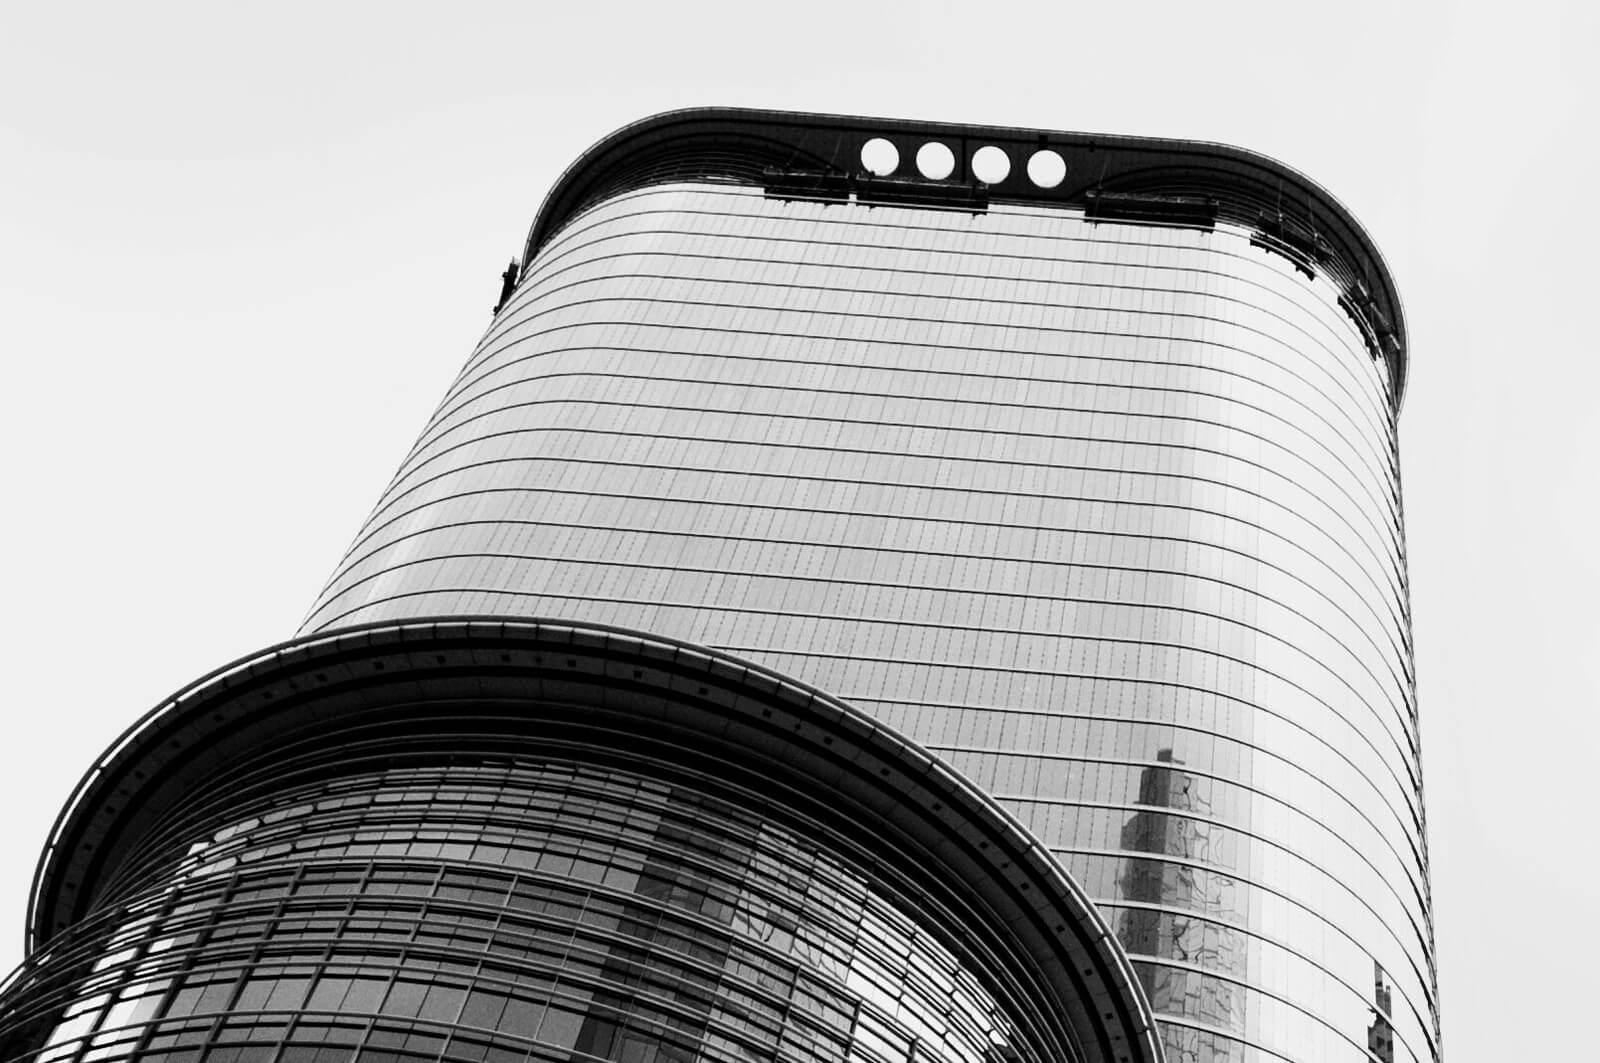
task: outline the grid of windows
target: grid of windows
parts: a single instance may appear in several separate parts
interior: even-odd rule
[[[23,1057],[43,1063],[106,1061],[337,1063],[443,1059],[490,1063],[536,1060],[924,1063],[1048,1062],[1055,1056],[1014,984],[992,957],[948,938],[955,918],[900,881],[870,852],[792,806],[670,762],[569,747],[514,754],[465,734],[410,746],[388,734],[302,744],[295,756],[274,748],[195,793],[128,857],[96,914],[55,939],[19,972],[0,1023],[0,1046],[42,1043]]]
[[[785,201],[733,185],[681,184],[613,193],[549,238],[425,430],[315,606],[304,631],[429,615],[492,614],[573,618],[654,632],[732,651],[845,697],[934,750],[1005,802],[1100,899],[1139,969],[1174,1059],[1361,1058],[1376,1006],[1393,1028],[1397,1059],[1434,1059],[1437,1028],[1392,384],[1330,282],[1252,244],[1248,231],[1102,223],[1058,207],[997,206],[982,213]],[[1372,999],[1374,964],[1393,994]]]

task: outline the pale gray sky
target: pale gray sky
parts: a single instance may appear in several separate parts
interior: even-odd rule
[[[900,4],[812,3],[8,4],[0,18],[0,344],[8,409],[3,432],[8,686],[0,756],[0,967],[18,960],[28,879],[55,813],[90,762],[136,715],[212,667],[289,636],[476,338],[543,193],[578,152],[619,125],[670,107],[724,104],[1218,140],[1268,153],[1317,178],[1361,216],[1390,260],[1407,304],[1414,360],[1402,429],[1447,1057],[1454,1062],[1566,1056],[1595,985],[1582,928],[1600,904],[1600,845],[1583,832],[1600,735],[1600,562],[1595,548],[1598,354],[1591,325],[1596,281],[1600,23],[1590,3],[1381,3]]]

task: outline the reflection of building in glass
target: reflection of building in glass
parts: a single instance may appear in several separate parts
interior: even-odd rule
[[[1139,964],[1140,981],[1157,1014],[1197,1016],[1206,1026],[1230,1030],[1239,1023],[1234,982],[1204,975],[1219,972],[1238,977],[1248,977],[1242,935],[1226,925],[1202,918],[1203,913],[1227,911],[1232,898],[1225,878],[1197,875],[1196,868],[1219,858],[1211,850],[1213,829],[1206,819],[1212,811],[1199,799],[1197,779],[1178,767],[1170,749],[1156,752],[1159,765],[1142,769],[1138,800],[1141,809],[1129,817],[1121,832],[1121,849],[1130,853],[1152,853],[1169,859],[1127,859],[1119,896],[1124,903],[1118,938],[1133,955],[1165,957],[1166,965]],[[1154,809],[1194,812],[1194,817],[1172,814]],[[1169,1047],[1169,1057],[1179,1054]]]
[[[519,1051],[724,1058],[821,1058],[1037,1058],[1142,1051],[1144,990],[1169,1059],[1360,1059],[1370,1049],[1372,963],[1387,971],[1394,1059],[1436,1059],[1437,1025],[1395,428],[1406,363],[1399,303],[1379,256],[1348,211],[1298,173],[1239,149],[1165,141],[725,111],[663,115],[616,133],[576,162],[546,199],[495,319],[313,607],[299,642],[195,688],[215,719],[161,713],[117,759],[86,785],[45,860],[32,916],[35,956],[8,1001],[57,1000],[74,1035],[102,1028],[126,989],[93,1003],[100,953],[199,950],[139,905],[174,905],[213,934],[286,917],[286,884],[247,919],[225,893],[191,906],[172,870],[282,810],[292,837],[263,837],[258,866],[363,868],[331,895],[353,912],[390,890],[384,846],[407,846],[402,861],[479,877],[500,851],[539,850],[529,874],[569,892],[543,921],[536,993],[491,980],[494,992],[547,1010],[497,1022]],[[483,743],[416,740],[418,761],[453,795],[479,770],[623,772],[633,792],[670,792],[682,818],[607,789],[528,839],[497,797],[463,798],[489,818],[440,829],[404,814],[412,787],[388,791],[313,732],[338,723],[322,684],[370,711],[432,713],[441,735],[482,716]],[[343,941],[385,958],[385,993],[427,969],[471,997],[487,973],[420,949],[453,914],[505,926],[507,902],[459,913],[437,883],[401,917],[305,913],[326,953],[293,978],[330,979]],[[819,834],[813,732],[840,753],[903,734],[937,757],[917,802],[899,785],[839,806],[891,837],[931,814],[879,869],[871,833]],[[371,797],[348,822],[300,821],[269,785],[258,813],[241,792],[162,782],[157,763],[198,771],[194,742],[227,757],[330,757],[314,784]],[[674,679],[676,739],[599,723],[558,747],[505,721],[570,722],[561,706],[648,712],[664,658],[698,654],[740,674],[719,685]],[[763,724],[758,741],[729,745],[714,717],[751,711],[779,675],[845,700],[847,727]],[[968,833],[1003,823],[949,769],[1003,806],[1036,837],[1037,883],[1011,884],[996,840],[972,851]],[[206,1000],[208,1045],[261,1011],[237,977],[271,941],[232,945],[215,961],[235,980]],[[789,782],[770,808],[718,774],[680,779],[673,766],[708,742],[743,773]],[[603,643],[650,631],[650,647],[575,683],[589,657],[554,649],[566,624]],[[288,1021],[396,1036],[377,991]],[[323,644],[360,659],[341,670],[295,671]],[[463,1005],[428,1036],[483,1040]],[[549,783],[516,783],[514,808],[558,800]],[[434,698],[406,693],[437,668],[451,674]],[[629,852],[579,861],[591,835]],[[1058,914],[1016,932],[1014,916],[1039,905]],[[966,820],[926,787],[967,793]],[[643,869],[693,849],[682,875]],[[62,1016],[28,1002],[31,1027],[42,1030]],[[249,745],[232,719],[265,714]],[[142,987],[144,958],[113,965]],[[166,996],[139,1019],[175,1015]]]
[[[1392,1012],[1392,991],[1385,978],[1381,966],[1374,965],[1374,1000],[1373,1019],[1369,1028],[1368,1049],[1370,1054],[1382,1063],[1394,1063],[1394,1029],[1387,1016]]]

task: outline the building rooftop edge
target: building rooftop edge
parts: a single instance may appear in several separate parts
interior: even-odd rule
[[[571,218],[610,192],[663,181],[692,179],[697,163],[725,177],[741,169],[753,183],[764,170],[787,168],[812,173],[867,177],[859,161],[860,146],[877,137],[895,144],[910,182],[927,193],[977,184],[984,201],[1084,206],[1099,196],[1132,194],[1171,200],[1214,197],[1226,218],[1261,228],[1263,245],[1297,259],[1308,268],[1325,268],[1342,289],[1341,302],[1389,363],[1397,401],[1403,395],[1407,369],[1405,317],[1397,285],[1375,242],[1353,213],[1319,183],[1280,161],[1247,149],[1202,141],[732,108],[694,108],[662,112],[627,125],[596,142],[563,172],[546,195],[531,226],[521,259],[523,271],[541,246]],[[953,147],[954,167],[948,178],[917,180],[910,147],[929,140]],[[992,184],[979,183],[970,171],[973,152],[985,145],[999,146],[1012,160],[1008,175]],[[1021,153],[1054,150],[1066,164],[1060,182],[1045,188],[1029,180]]]

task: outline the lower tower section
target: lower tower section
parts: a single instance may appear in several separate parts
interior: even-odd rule
[[[581,625],[454,621],[384,625],[300,640],[231,667],[173,698],[117,744],[81,787],[54,837],[35,890],[30,961],[13,977],[0,1006],[0,1056],[43,1061],[129,1060],[330,1063],[347,1060],[892,1061],[1158,1061],[1150,1018],[1126,960],[1089,902],[1027,834],[971,785],[847,705],[729,656],[622,631]]]

